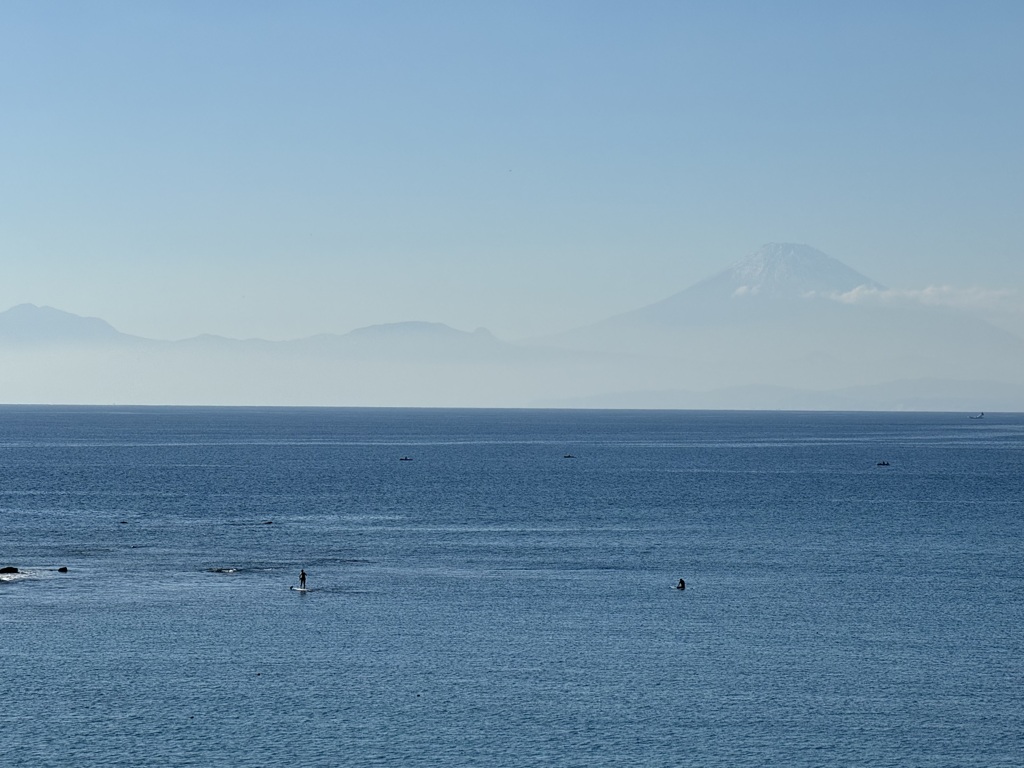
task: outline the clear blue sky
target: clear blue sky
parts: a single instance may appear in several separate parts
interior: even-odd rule
[[[509,339],[586,323],[660,299],[722,269],[767,241],[807,242],[890,287],[1024,288],[1024,98],[1024,3],[1018,2],[376,2],[60,2],[13,0],[0,5],[0,253],[3,259],[0,310],[26,301],[105,318],[124,332],[170,339],[208,332],[240,337],[286,338],[401,320],[435,320],[469,330],[481,325]]]

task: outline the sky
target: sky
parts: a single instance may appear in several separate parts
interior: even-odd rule
[[[200,334],[283,339],[409,320],[440,322],[468,331],[482,326],[509,341],[572,328],[660,300],[728,267],[766,242],[807,242],[904,296],[983,305],[1024,331],[1024,229],[1018,220],[1024,204],[1023,2],[999,2],[601,2],[428,2],[176,2],[12,0],[0,5],[0,260],[0,310],[27,302],[103,318],[125,333],[172,340]]]

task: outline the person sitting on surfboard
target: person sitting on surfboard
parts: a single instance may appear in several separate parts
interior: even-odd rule
[[[306,585],[306,574],[304,570],[300,570],[299,585],[300,589],[305,589]]]
[[[685,583],[684,579],[680,578],[676,588],[680,590],[684,590],[685,588]]]

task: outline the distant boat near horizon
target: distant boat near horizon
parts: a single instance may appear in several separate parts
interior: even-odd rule
[[[976,415],[970,416],[968,417],[971,419],[975,419],[975,420],[984,418],[984,412],[981,412]]]

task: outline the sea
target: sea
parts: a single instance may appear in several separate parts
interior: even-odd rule
[[[888,413],[0,406],[0,565],[19,569],[0,577],[0,763],[6,766],[199,766],[213,768],[280,766],[865,766],[1024,766],[1024,414]],[[295,591],[301,569],[309,591]]]

